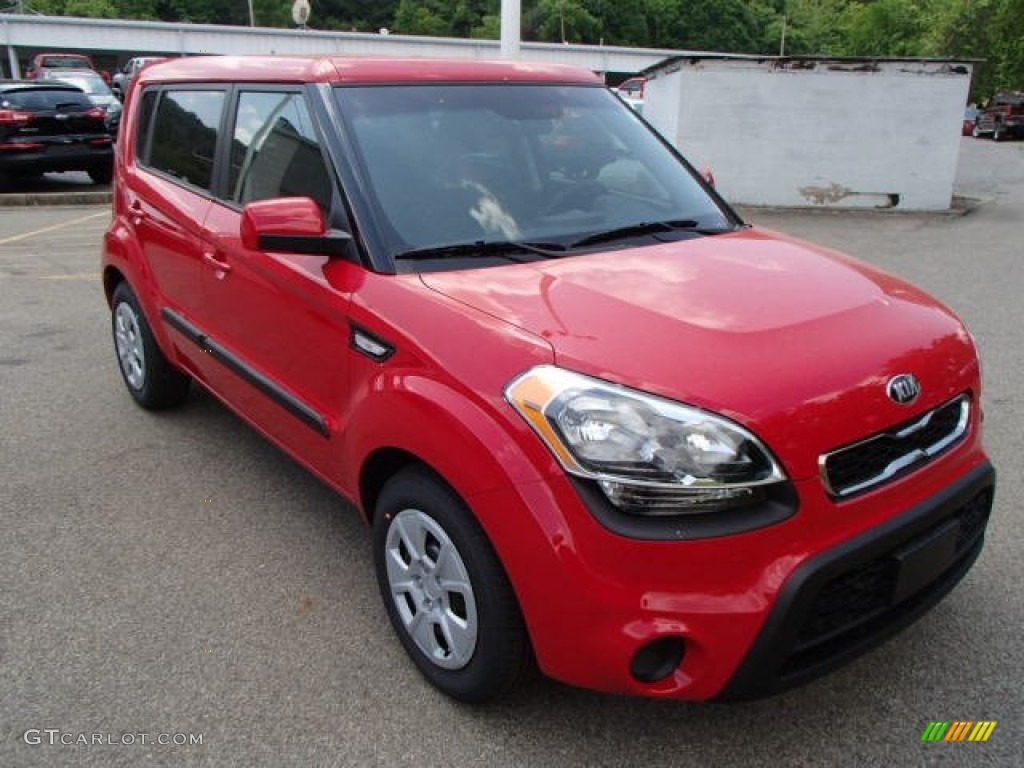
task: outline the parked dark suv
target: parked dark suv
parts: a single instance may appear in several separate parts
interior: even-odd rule
[[[113,141],[106,122],[107,112],[105,107],[94,105],[82,90],[72,85],[56,82],[30,81],[0,81],[0,178],[63,171],[86,171],[95,183],[109,183],[112,175]]]

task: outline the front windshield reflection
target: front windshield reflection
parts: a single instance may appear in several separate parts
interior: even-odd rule
[[[337,87],[337,101],[346,121],[391,255],[456,244],[509,240],[568,244],[594,233],[646,222],[690,219],[706,230],[726,229],[733,223],[687,170],[611,93],[597,87],[542,85],[430,85]],[[422,263],[404,269],[430,269]]]

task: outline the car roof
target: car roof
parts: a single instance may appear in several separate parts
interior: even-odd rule
[[[209,56],[171,59],[148,66],[139,76],[143,83],[204,81],[209,82],[277,82],[286,83],[329,82],[334,83],[499,82],[564,83],[602,85],[601,79],[591,71],[572,66],[503,61],[456,60],[414,58],[401,59],[366,57],[302,56]]]

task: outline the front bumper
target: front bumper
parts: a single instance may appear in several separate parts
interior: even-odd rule
[[[743,663],[719,697],[725,699],[747,699],[773,694],[816,678],[866,652],[922,616],[957,585],[980,554],[993,499],[995,471],[987,462],[927,501],[891,521],[805,562],[788,578],[765,625]]]
[[[691,541],[641,541],[616,534],[597,523],[569,481],[550,480],[471,498],[471,507],[488,511],[485,527],[496,545],[520,599],[540,668],[549,676],[580,687],[622,694],[697,700],[750,698],[772,694],[805,682],[856,657],[921,616],[959,582],[979,554],[993,497],[994,471],[976,444],[937,461],[929,470],[837,507],[814,480],[799,484],[800,510],[792,518],[753,532]],[[638,654],[649,648],[656,657],[645,666],[658,672],[647,679],[637,675]],[[538,527],[523,525],[524,514],[541,523]],[[682,661],[672,655],[682,640]]]

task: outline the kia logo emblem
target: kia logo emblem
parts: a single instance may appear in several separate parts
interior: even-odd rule
[[[916,400],[921,391],[921,385],[918,379],[912,374],[901,374],[890,379],[887,385],[887,393],[890,399],[899,404],[904,405],[909,404]]]

